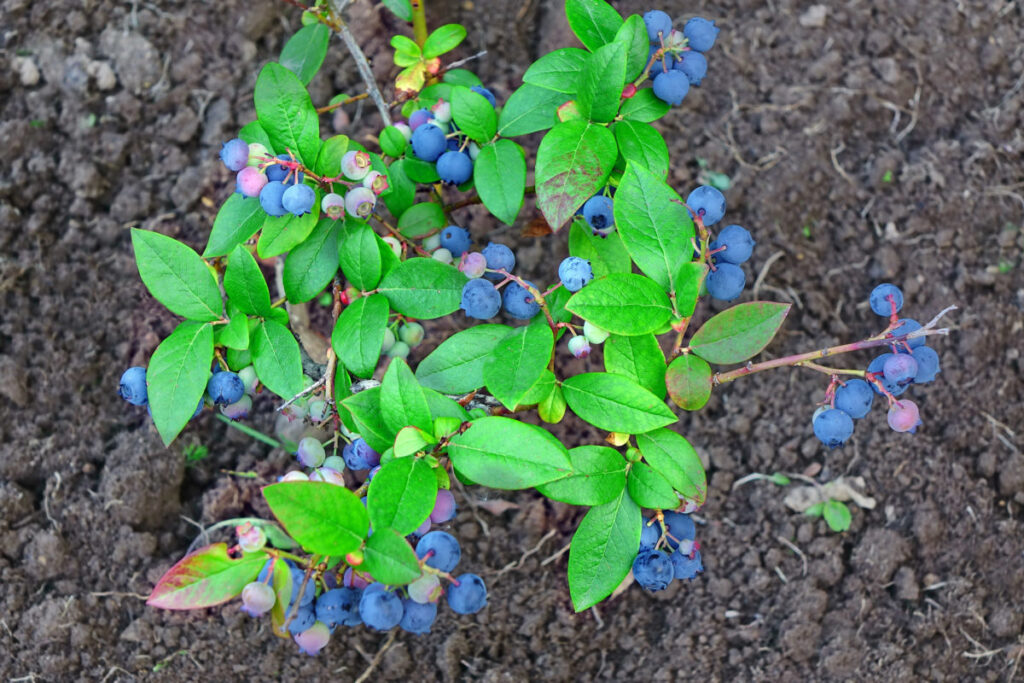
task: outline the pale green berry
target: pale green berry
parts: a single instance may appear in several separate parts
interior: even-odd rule
[[[610,333],[595,325],[588,321],[585,321],[583,329],[583,333],[587,340],[588,341],[593,344],[602,344],[610,335]]]
[[[395,343],[387,353],[389,357],[407,358],[411,350],[409,345],[402,341],[396,341]]]
[[[416,347],[423,341],[425,333],[424,328],[419,323],[411,322],[400,327],[399,332],[399,338],[411,347]]]

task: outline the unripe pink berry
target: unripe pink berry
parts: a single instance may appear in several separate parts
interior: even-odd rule
[[[389,182],[387,176],[377,171],[370,171],[363,180],[363,186],[372,190],[374,194],[379,196],[389,188]]]
[[[580,359],[585,358],[591,353],[591,347],[585,336],[581,335],[576,335],[569,340],[568,345],[569,350],[575,357]]]
[[[890,406],[887,419],[889,425],[895,432],[906,432],[915,433],[917,427],[921,425],[922,423],[917,405],[911,400],[904,399],[904,400],[897,401]]]
[[[352,567],[356,567],[362,564],[365,558],[363,553],[360,549],[346,554],[345,559],[346,563]]]
[[[434,506],[429,516],[430,521],[435,524],[442,524],[454,518],[457,508],[455,500],[450,490],[444,489],[439,489],[437,495]]]
[[[237,173],[236,180],[236,185],[239,191],[246,197],[258,197],[259,193],[268,182],[267,176],[257,168],[252,166],[247,166]]]
[[[263,615],[271,609],[276,601],[276,596],[272,588],[268,585],[261,582],[255,581],[246,585],[243,589],[241,594],[242,602],[242,610],[251,616],[256,617]]]
[[[305,654],[313,656],[326,646],[330,638],[330,633],[328,628],[324,623],[317,621],[307,630],[293,636],[293,638],[301,651]]]
[[[314,470],[309,476],[309,481],[328,483],[344,487],[346,484],[342,473],[331,468],[325,467],[321,467]]]
[[[369,173],[371,166],[371,158],[366,152],[355,150],[351,150],[342,156],[340,168],[342,173],[348,178],[355,180],[361,180]]]
[[[481,252],[467,252],[461,257],[459,265],[459,270],[469,278],[473,279],[481,277],[485,272],[487,264],[486,259]]]
[[[266,534],[262,528],[254,525],[250,521],[236,527],[236,531],[239,545],[244,552],[257,552],[263,548],[266,544],[267,538]]]
[[[367,218],[372,213],[376,203],[376,196],[371,189],[360,187],[356,187],[349,190],[345,197],[345,207],[349,215],[359,218]]]

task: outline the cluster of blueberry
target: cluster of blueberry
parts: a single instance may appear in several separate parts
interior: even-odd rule
[[[679,105],[688,93],[690,85],[699,85],[706,74],[708,66],[704,53],[712,48],[719,32],[713,21],[698,17],[691,18],[685,25],[682,32],[672,29],[672,17],[660,10],[650,10],[643,17],[651,44],[650,58],[654,60],[648,73],[653,80],[653,91],[656,97],[671,105]]]
[[[634,580],[643,588],[653,592],[663,590],[674,580],[693,580],[703,569],[699,545],[695,540],[696,534],[695,525],[689,515],[681,512],[667,511],[662,513],[663,524],[655,517],[643,519],[639,551],[632,568]]]
[[[398,326],[397,334],[389,327],[385,329],[382,351],[390,357],[407,358],[412,349],[422,343],[425,336],[425,330],[419,323],[410,321]]]
[[[454,185],[460,185],[468,181],[472,175],[474,162],[480,150],[478,146],[461,133],[458,127],[452,120],[451,103],[441,99],[429,109],[418,109],[410,115],[408,124],[398,124],[400,131],[410,130],[412,151],[416,158],[436,165],[436,170],[442,181]],[[470,89],[485,98],[492,107],[496,107],[496,100],[492,92],[483,86],[474,86]]]
[[[718,234],[717,238],[710,243],[708,253],[710,270],[705,281],[708,294],[713,298],[725,301],[732,301],[739,297],[745,287],[746,277],[740,265],[750,258],[755,243],[748,230],[738,225],[733,224],[725,227]],[[725,214],[726,206],[724,195],[717,189],[708,185],[702,185],[691,192],[686,199],[686,204],[696,220],[698,217],[706,228],[719,222]]]
[[[219,364],[215,364],[204,397],[200,400],[193,417],[198,416],[206,403],[219,406],[222,414],[233,420],[246,418],[252,407],[252,396],[256,393],[258,380],[254,366],[250,365],[243,368],[237,373],[223,370]],[[118,393],[125,401],[138,406],[146,405],[150,413],[146,375],[146,367],[134,366],[127,369],[121,376]]]
[[[863,379],[834,380],[826,395],[827,404],[817,409],[812,420],[815,436],[831,449],[840,446],[853,434],[854,420],[865,417],[869,412],[876,394],[885,396],[889,404],[887,422],[894,431],[915,433],[921,422],[918,406],[909,399],[897,400],[911,384],[923,384],[933,381],[939,372],[939,356],[933,349],[925,345],[925,337],[916,337],[912,339],[891,343],[891,352],[883,353],[870,363]],[[897,286],[887,283],[876,286],[869,296],[870,308],[877,314],[890,319],[890,327],[885,336],[893,338],[920,330],[922,326],[916,320],[899,318],[898,314],[904,303],[903,293]]]

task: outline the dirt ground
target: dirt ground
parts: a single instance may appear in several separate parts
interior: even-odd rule
[[[464,542],[464,567],[486,577],[490,606],[474,618],[443,613],[429,637],[345,631],[317,658],[308,658],[233,607],[194,613],[157,612],[142,603],[157,578],[183,554],[202,524],[253,512],[259,481],[231,478],[223,469],[281,473],[288,459],[204,416],[167,450],[144,414],[116,398],[117,377],[127,365],[144,363],[176,321],[144,291],[133,262],[127,227],[141,224],[200,247],[232,182],[215,157],[220,144],[253,116],[251,95],[256,73],[298,25],[298,11],[282,2],[226,0],[217,3],[3,0],[0,14],[0,134],[6,159],[0,175],[0,671],[5,681],[354,680],[373,665],[368,680],[1007,680],[1018,674],[1024,649],[1024,410],[1022,234],[1024,195],[1024,7],[1016,1],[861,0],[817,6],[791,0],[664,3],[672,16],[708,15],[723,28],[704,84],[662,122],[675,161],[670,180],[681,193],[694,186],[702,166],[731,176],[729,219],[749,227],[758,241],[744,294],[795,303],[783,332],[767,351],[773,356],[863,337],[879,326],[864,300],[879,280],[904,286],[908,314],[923,321],[953,303],[952,336],[934,342],[944,364],[938,382],[911,391],[925,421],[917,436],[892,434],[879,410],[860,423],[848,447],[826,453],[811,435],[810,416],[826,385],[816,372],[784,371],[748,378],[717,391],[706,410],[682,418],[680,428],[708,459],[711,485],[700,531],[706,574],[653,596],[634,588],[596,610],[574,615],[565,583],[566,545],[582,511],[520,494],[471,493],[519,506],[477,519],[463,496],[453,532]],[[559,1],[430,0],[430,24],[463,21],[470,35],[459,56],[490,50],[474,67],[502,100],[512,92],[529,59],[571,43]],[[731,489],[734,481],[752,472],[801,472],[817,463],[822,481],[844,474],[862,477],[876,508],[854,511],[852,529],[841,535],[784,507],[784,491],[762,481]],[[361,0],[352,25],[383,79],[393,70],[385,45],[393,20]],[[358,87],[353,66],[339,42],[313,86],[315,102]],[[563,236],[517,240],[520,260],[547,279],[566,245]],[[378,125],[368,106],[342,131],[361,137]],[[182,452],[190,443],[210,446],[210,457],[187,468]],[[270,431],[272,403],[264,397],[256,426]],[[569,422],[559,430],[566,439],[596,439]],[[474,214],[467,224],[480,241],[490,226]],[[636,2],[618,2],[623,13],[650,9]],[[865,367],[868,354],[839,362]]]

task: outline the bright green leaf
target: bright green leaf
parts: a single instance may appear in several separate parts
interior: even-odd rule
[[[213,321],[221,318],[223,307],[220,291],[212,274],[200,257],[191,248],[172,238],[154,232],[133,228],[131,234],[137,264],[141,278],[152,295],[172,312],[188,319],[198,321]]]
[[[296,75],[301,83],[305,85],[309,83],[318,71],[326,55],[331,31],[326,25],[318,22],[304,27],[297,32],[286,42],[279,59],[280,64]]]
[[[606,372],[626,376],[664,400],[666,393],[665,379],[666,363],[664,355],[656,337],[652,334],[628,336],[611,335],[604,344],[604,360]]]
[[[631,468],[627,480],[627,488],[632,499],[640,506],[652,509],[670,509],[678,506],[679,500],[670,483],[660,474],[649,466],[643,463],[634,463]]]
[[[419,578],[422,572],[415,554],[409,544],[402,535],[393,529],[381,528],[374,524],[374,533],[367,540],[364,552],[364,561],[360,569],[371,574],[375,580],[390,586],[406,585]]]
[[[423,55],[425,59],[431,59],[448,52],[458,46],[465,38],[467,33],[465,28],[461,25],[457,24],[446,24],[433,31],[427,38],[423,47]]]
[[[318,114],[303,83],[289,70],[277,63],[271,62],[263,67],[257,79],[254,92],[255,107],[258,119],[272,142],[272,148],[280,154],[290,149],[305,165],[311,165],[316,160],[320,147]]]
[[[267,504],[286,532],[308,552],[325,555],[342,556],[360,548],[369,528],[369,517],[360,499],[344,487],[324,482],[282,482],[264,487],[262,491]]]
[[[569,406],[577,416],[600,429],[629,434],[637,434],[663,427],[676,421],[676,415],[657,396],[627,377],[606,373],[585,373],[565,379],[561,387]]]
[[[146,377],[148,387],[149,403],[154,422],[165,445],[169,445],[192,417],[201,403],[209,377],[213,353],[214,332],[211,324],[186,321],[179,325],[157,348],[150,360]]]
[[[207,258],[225,255],[231,252],[234,247],[247,241],[259,230],[267,219],[267,215],[260,205],[258,198],[247,198],[240,194],[234,192],[222,206],[215,218],[208,242],[202,256]]]
[[[403,535],[410,534],[426,520],[433,508],[437,494],[437,481],[430,466],[423,460],[411,457],[395,458],[382,466],[370,483],[367,494],[367,506],[372,527],[378,529],[391,528]]]
[[[823,504],[822,513],[825,520],[829,527],[833,532],[840,533],[849,529],[852,519],[850,511],[847,505],[841,501],[833,500],[829,500]]]
[[[619,111],[624,120],[649,123],[659,119],[671,109],[670,105],[654,95],[652,88],[645,88],[637,91],[633,97],[623,101]]]
[[[593,606],[608,597],[629,573],[639,547],[642,519],[641,511],[624,487],[616,498],[604,504],[592,508],[581,521],[572,539],[568,563],[568,579],[571,599],[575,610],[580,612]]]
[[[417,257],[405,261],[385,276],[378,289],[387,299],[395,311],[407,316],[424,320],[445,316],[457,310],[460,306],[462,290],[468,278],[455,267],[430,258]]]
[[[340,408],[344,408],[343,418],[351,430],[359,433],[369,446],[379,453],[383,453],[393,444],[395,434],[388,429],[383,420],[380,403],[381,387],[373,387],[347,397],[342,401]]]
[[[259,381],[271,391],[283,399],[288,399],[300,392],[303,387],[301,352],[297,341],[290,331],[282,324],[273,320],[265,320],[256,327],[252,335],[250,347],[253,362]]]
[[[381,276],[382,259],[375,234],[364,222],[352,220],[347,222],[343,239],[338,248],[338,256],[341,268],[347,280],[358,289],[364,291],[372,290],[380,282]]]
[[[539,492],[550,499],[574,505],[599,505],[610,502],[620,495],[626,483],[626,462],[620,453],[610,447],[589,445],[570,449],[568,453],[572,464],[573,472],[570,476],[536,487]]]
[[[578,76],[584,65],[591,56],[585,51],[577,48],[561,48],[553,51],[541,57],[529,67],[523,75],[523,82],[567,94],[566,100],[575,95]]]
[[[594,276],[600,278],[611,273],[630,273],[632,269],[632,263],[630,257],[623,244],[618,232],[612,232],[606,236],[595,235],[585,220],[575,219],[570,226],[569,245],[570,254],[590,261]]]
[[[271,305],[269,290],[264,277],[257,263],[249,251],[240,244],[231,252],[224,277],[224,288],[229,300],[243,312],[251,315],[264,316],[270,315]]]
[[[525,84],[512,93],[500,111],[498,125],[498,134],[504,137],[514,137],[548,129],[556,124],[556,111],[569,97],[563,93],[529,84]]]
[[[690,351],[710,363],[723,364],[743,362],[760,352],[774,337],[791,308],[791,304],[756,301],[736,305],[714,316],[703,324],[690,340]]]
[[[484,96],[464,86],[453,86],[452,91],[452,101],[451,105],[453,119],[463,133],[477,142],[482,144],[491,140],[494,136],[497,129],[497,116],[494,108]]]
[[[567,310],[614,334],[631,336],[650,333],[659,329],[672,315],[671,303],[665,293],[651,279],[635,274],[612,274],[593,281],[573,296],[566,305]]]
[[[504,325],[488,324],[480,324],[452,335],[418,364],[415,374],[421,385],[444,393],[455,394],[468,393],[484,386],[484,368],[494,348],[512,329]]]
[[[452,437],[449,449],[449,455],[456,469],[478,484],[492,488],[510,490],[534,487],[572,474],[572,466],[565,448],[544,429],[513,419],[502,417],[486,417],[474,421],[464,433]]]
[[[291,303],[303,303],[311,300],[331,283],[338,269],[338,258],[337,223],[329,218],[322,218],[315,227],[309,238],[290,252],[285,259],[282,279],[286,296]]]
[[[626,54],[621,43],[613,42],[594,50],[578,75],[576,103],[581,116],[592,121],[605,123],[611,121],[617,115],[625,78]]]
[[[286,253],[306,240],[316,226],[319,219],[319,211],[321,195],[318,189],[312,212],[299,216],[295,216],[290,213],[279,217],[268,216],[262,228],[261,234],[257,244],[257,252],[260,258],[268,258]]]
[[[627,162],[632,162],[646,169],[656,176],[663,178],[667,176],[670,164],[668,148],[660,133],[649,124],[640,122],[624,120],[614,125],[614,132],[620,152]]]
[[[571,29],[584,45],[591,51],[595,51],[602,46],[613,41],[617,32],[623,23],[622,17],[613,7],[603,0],[566,0],[565,9],[568,22]]]
[[[412,238],[419,238],[444,228],[449,224],[442,207],[437,202],[427,201],[414,204],[400,215],[397,225],[398,229],[404,236]]]
[[[367,378],[373,374],[380,356],[389,313],[388,301],[381,294],[374,294],[367,297],[359,297],[343,310],[336,323],[331,336],[332,347],[342,364],[357,377]]]
[[[404,427],[411,425],[427,431],[432,428],[432,418],[426,398],[421,387],[404,359],[394,357],[389,363],[381,384],[381,408],[385,424],[396,433]]]
[[[484,205],[494,216],[507,225],[512,225],[519,213],[524,201],[527,169],[524,153],[521,147],[516,143],[506,139],[501,139],[492,144],[483,146],[474,164],[473,178],[476,189]]]
[[[674,489],[687,498],[702,505],[706,497],[707,484],[705,471],[697,453],[693,447],[684,437],[668,429],[660,429],[637,435],[637,446],[646,462],[666,479]]]
[[[554,342],[552,332],[545,318],[538,315],[529,325],[517,328],[495,346],[490,358],[484,366],[484,379],[489,392],[509,410],[514,410],[526,394],[542,375],[551,359]]]

